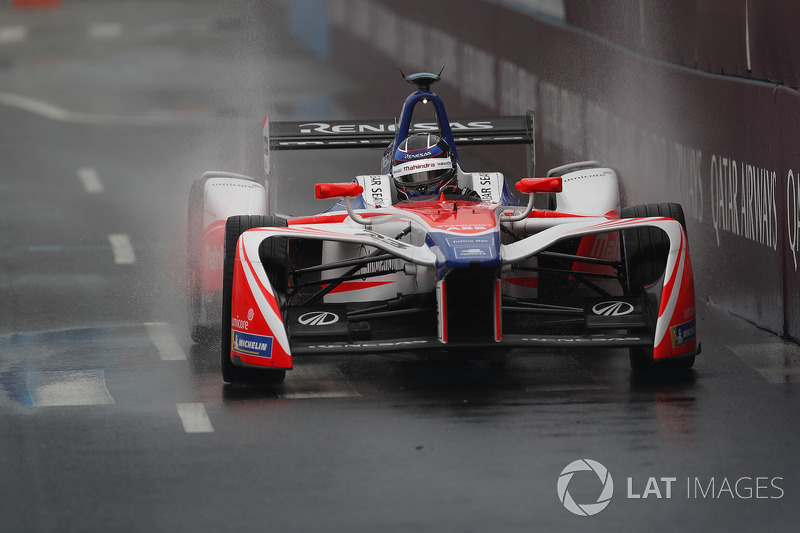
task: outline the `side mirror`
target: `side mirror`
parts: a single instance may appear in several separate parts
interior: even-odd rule
[[[324,199],[342,197],[355,197],[359,195],[363,192],[363,187],[357,183],[352,182],[348,183],[319,183],[315,184],[315,197],[318,199]]]
[[[562,192],[562,177],[550,177],[548,178],[523,178],[515,184],[515,188],[524,194],[539,193],[551,193]]]
[[[528,204],[525,210],[517,215],[501,216],[501,221],[506,222],[515,222],[526,219],[533,211],[534,203],[534,193],[554,193],[562,191],[562,177],[550,177],[548,178],[523,178],[515,184],[515,188],[521,192],[529,195]]]

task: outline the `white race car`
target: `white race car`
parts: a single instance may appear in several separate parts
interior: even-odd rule
[[[440,76],[421,72],[405,78],[418,87],[406,100],[399,121],[305,122],[264,123],[265,165],[268,172],[271,150],[385,147],[381,173],[358,176],[350,183],[316,184],[316,197],[337,200],[327,212],[286,219],[269,213],[266,183],[230,173],[208,172],[191,189],[189,212],[189,281],[190,315],[194,340],[203,341],[220,331],[222,375],[225,381],[281,382],[297,354],[361,354],[411,352],[469,358],[494,357],[516,348],[529,348],[531,353],[564,348],[627,348],[634,371],[691,367],[698,352],[693,276],[682,208],[677,204],[661,203],[621,208],[617,173],[590,161],[552,169],[545,178],[523,178],[514,185],[529,201],[520,203],[509,191],[501,172],[467,172],[461,168],[457,148],[470,144],[524,144],[533,161],[533,115],[449,121],[442,101],[430,88]],[[412,113],[418,103],[434,105],[436,122],[414,122]],[[435,171],[448,182],[421,179]]]

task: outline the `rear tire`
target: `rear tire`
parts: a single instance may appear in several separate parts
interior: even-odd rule
[[[191,338],[195,342],[201,344],[208,343],[213,338],[215,328],[200,324],[201,306],[201,243],[204,229],[203,224],[203,205],[205,184],[208,178],[202,178],[193,182],[190,189],[188,212],[187,241],[187,288],[188,314]]]
[[[664,232],[656,228],[638,228],[623,232],[624,255],[628,277],[628,293],[633,294],[644,294],[644,287],[658,281],[662,276],[669,251],[669,238]],[[653,358],[654,347],[630,347],[629,357],[631,367],[634,372],[651,372],[655,370],[680,370],[692,368],[696,356],[685,357],[673,360],[657,361]],[[686,232],[685,216],[681,205],[676,203],[661,203],[657,204],[643,204],[622,208],[621,218],[658,217],[667,217],[678,221]],[[657,317],[657,309],[653,315]]]
[[[223,286],[221,344],[221,368],[223,380],[229,383],[243,383],[278,384],[284,381],[286,373],[284,369],[260,369],[240,367],[234,364],[231,359],[232,336],[231,329],[231,309],[234,265],[236,246],[240,235],[250,229],[260,227],[287,227],[287,221],[281,217],[258,215],[241,215],[228,218],[226,225],[224,262],[223,269]],[[282,307],[285,301],[285,293],[287,285],[286,267],[287,263],[286,239],[280,238],[266,240],[260,251],[262,263],[275,290]]]

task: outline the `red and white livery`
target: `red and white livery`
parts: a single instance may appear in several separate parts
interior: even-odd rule
[[[423,100],[436,106],[436,130],[456,153],[457,185],[453,192],[399,200],[385,160],[381,173],[359,176],[349,183],[317,184],[315,195],[337,202],[324,213],[287,219],[268,214],[267,186],[244,177],[220,173],[210,174],[193,187],[190,220],[191,318],[197,341],[207,338],[207,328],[220,327],[223,378],[227,381],[281,381],[299,354],[409,352],[469,358],[495,357],[515,348],[528,348],[532,354],[557,348],[626,348],[636,372],[690,367],[699,351],[696,331],[694,281],[683,212],[678,204],[664,203],[621,207],[617,173],[594,162],[577,163],[551,170],[545,178],[521,178],[514,186],[528,201],[517,201],[499,172],[465,172],[458,161],[457,147],[472,144],[523,144],[533,162],[533,115],[449,121],[440,98],[429,89],[439,76],[424,73],[407,77],[419,89],[407,98],[399,121],[264,124],[266,171],[272,149],[388,146],[387,154],[413,131],[430,131],[431,124],[412,121],[413,106]]]

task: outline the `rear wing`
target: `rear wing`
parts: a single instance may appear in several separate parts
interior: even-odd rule
[[[397,121],[393,119],[348,121],[286,121],[270,123],[267,116],[263,124],[264,147],[264,162],[266,175],[270,173],[270,153],[274,150],[295,150],[349,148],[386,148],[394,141],[397,128]],[[483,145],[505,145],[518,144],[527,145],[527,155],[529,175],[533,175],[534,158],[534,114],[532,110],[528,110],[525,115],[484,118],[451,119],[450,124],[455,142],[457,147]],[[413,122],[409,129],[409,133],[435,133],[439,131],[436,120]]]

